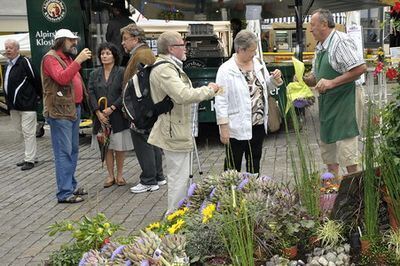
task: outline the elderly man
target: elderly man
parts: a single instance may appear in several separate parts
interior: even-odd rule
[[[5,55],[8,59],[8,63],[5,74],[4,85],[4,89],[5,97],[13,126],[17,132],[22,132],[25,148],[25,152],[24,161],[17,163],[17,166],[21,167],[21,170],[28,170],[33,168],[35,163],[37,147],[36,142],[36,126],[37,122],[36,118],[37,114],[36,112],[38,100],[38,97],[41,97],[42,93],[40,77],[32,65],[30,60],[20,54],[20,50],[19,43],[15,40],[10,39],[5,41]]]
[[[359,129],[357,121],[357,105],[360,101],[360,96],[361,88],[356,88],[356,81],[366,70],[366,65],[362,57],[357,54],[357,49],[353,41],[344,33],[335,30],[335,25],[333,17],[330,11],[323,9],[318,9],[313,14],[311,18],[311,31],[314,37],[318,42],[314,59],[312,73],[303,80],[310,86],[315,86],[315,90],[319,91],[319,110],[320,122],[321,154],[323,161],[327,166],[329,171],[337,175],[339,171],[339,164],[346,167],[349,173],[357,171],[358,159],[358,141]]]
[[[149,192],[158,190],[160,185],[165,185],[166,181],[163,173],[162,162],[162,156],[160,148],[154,146],[148,143],[149,132],[137,130],[135,127],[131,127],[131,135],[136,155],[143,173],[140,174],[140,182],[129,190],[133,193],[138,193]],[[130,53],[130,58],[124,74],[124,84],[136,74],[139,65],[153,64],[155,61],[155,57],[151,50],[146,44],[145,39],[144,31],[139,27],[134,24],[129,24],[129,25],[121,29],[122,41],[122,45],[127,53]]]
[[[194,89],[189,78],[182,69],[182,61],[186,60],[186,50],[184,42],[179,32],[163,32],[158,39],[158,57],[157,62],[163,60],[171,63],[162,64],[153,69],[150,75],[150,83],[153,101],[156,103],[161,102],[167,95],[172,99],[174,106],[170,112],[159,116],[151,131],[148,141],[152,145],[162,148],[165,154],[168,183],[168,211],[178,208],[178,202],[185,198],[189,180],[190,154],[194,146],[191,125],[192,127],[191,103],[195,103],[212,98],[219,89],[218,85],[213,83]]]
[[[55,33],[54,44],[48,53],[43,57],[41,65],[42,81],[44,93],[44,108],[43,113],[50,127],[52,144],[55,161],[57,188],[58,186],[57,197],[59,203],[77,203],[83,201],[82,195],[88,194],[83,188],[77,188],[77,182],[75,178],[75,172],[78,158],[79,142],[79,127],[81,111],[81,105],[87,98],[87,93],[81,76],[79,72],[82,63],[92,57],[91,50],[84,48],[74,60],[70,57],[77,54],[77,45],[79,37],[74,34],[68,29],[60,29]]]

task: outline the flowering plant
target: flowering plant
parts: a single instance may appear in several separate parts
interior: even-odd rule
[[[385,55],[383,50],[382,47],[379,47],[377,51],[377,61],[374,72],[373,73],[374,77],[376,77],[381,73],[385,73],[386,77],[390,80],[399,79],[399,72],[398,68],[400,68],[398,66],[396,70],[396,68],[392,66],[387,66],[388,63],[387,63],[385,59]]]
[[[152,223],[147,226],[145,230],[147,231],[151,231],[161,236],[163,236],[167,234],[172,235],[177,233],[184,228],[185,224],[185,220],[188,209],[189,208],[185,207],[180,209],[179,209],[172,213],[167,215],[165,219],[161,221]]]

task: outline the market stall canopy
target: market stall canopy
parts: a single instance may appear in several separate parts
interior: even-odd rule
[[[190,1],[184,0],[137,0],[131,1],[135,8],[147,18],[150,19],[154,18],[172,20],[172,19],[191,20],[196,18],[195,14],[203,13],[207,15],[207,19],[221,20],[221,9],[226,8],[229,20],[232,16],[239,17],[241,13],[243,18],[246,9],[246,5],[258,5],[262,6],[262,18],[270,18],[294,16],[295,14],[294,8],[295,0],[194,0]],[[303,0],[303,7],[305,11],[311,4],[310,12],[318,8],[325,8],[335,12],[342,12],[366,9],[371,8],[388,5],[388,0],[365,0],[361,1],[341,0]]]

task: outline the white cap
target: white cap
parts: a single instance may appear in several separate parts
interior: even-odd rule
[[[66,29],[59,29],[55,34],[54,39],[57,40],[57,39],[65,37],[66,38],[75,39],[79,39],[79,37],[71,32],[70,30]]]

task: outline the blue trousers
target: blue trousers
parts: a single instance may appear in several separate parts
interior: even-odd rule
[[[57,187],[57,193],[56,195],[59,200],[64,200],[73,194],[77,186],[77,182],[75,178],[75,172],[77,164],[79,148],[79,131],[80,115],[81,111],[80,106],[77,106],[77,119],[73,121],[64,119],[47,118],[47,121],[50,126],[52,146],[53,150],[55,164]]]

